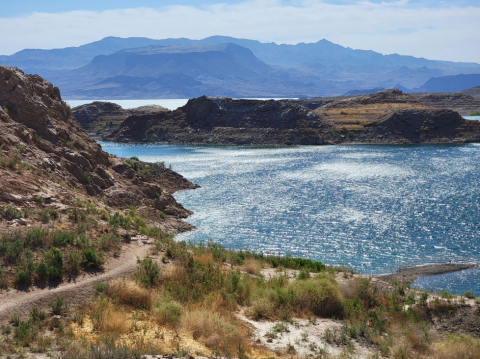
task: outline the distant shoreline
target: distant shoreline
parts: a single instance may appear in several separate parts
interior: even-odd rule
[[[416,279],[424,277],[444,274],[474,268],[479,266],[476,264],[452,264],[437,264],[414,267],[410,267],[405,269],[402,269],[394,273],[385,275],[378,275],[374,277],[384,281],[394,281],[401,282],[409,284],[413,283]]]

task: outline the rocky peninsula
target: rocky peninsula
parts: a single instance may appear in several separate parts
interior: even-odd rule
[[[50,83],[36,75],[27,75],[20,70],[12,67],[0,66],[0,170],[2,181],[0,192],[0,203],[16,206],[20,210],[25,207],[32,208],[41,207],[46,203],[60,212],[65,213],[75,207],[75,198],[82,197],[94,198],[113,208],[144,207],[146,212],[155,213],[155,207],[162,208],[169,220],[157,219],[161,226],[173,232],[184,231],[192,227],[180,220],[191,214],[169,195],[177,190],[197,188],[196,186],[178,174],[160,165],[146,164],[140,161],[133,167],[121,159],[110,156],[83,130],[81,124],[74,118],[70,109],[62,100],[59,90]],[[7,223],[0,220],[0,227],[4,227]]]
[[[135,113],[125,118],[117,127],[103,131],[101,139],[105,141],[122,142],[154,142],[196,144],[249,145],[321,145],[344,144],[398,144],[421,143],[455,143],[476,142],[480,141],[480,122],[464,120],[459,113],[450,109],[426,104],[415,97],[395,89],[367,95],[344,97],[291,100],[252,100],[208,97],[204,96],[192,99],[184,106],[172,111],[159,110],[148,113]]]

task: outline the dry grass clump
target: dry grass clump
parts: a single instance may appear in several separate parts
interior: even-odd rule
[[[221,343],[225,348],[232,348],[239,343],[242,342],[242,336],[237,325],[220,314],[205,310],[195,310],[184,315],[181,320],[181,326],[185,331],[191,333],[194,340],[203,340],[203,343],[208,347],[212,348],[217,346]]]
[[[259,275],[261,271],[262,267],[259,262],[256,259],[250,258],[245,261],[245,263],[241,266],[241,270],[249,274],[255,275]]]
[[[446,341],[439,343],[434,344],[431,356],[431,358],[440,359],[480,359],[480,340],[464,335],[458,336],[452,336]]]
[[[114,299],[120,304],[131,306],[135,308],[142,308],[147,309],[151,308],[153,300],[153,292],[150,290],[142,287],[133,281],[129,281],[121,279],[118,279],[111,282],[109,286],[107,294]]]
[[[127,313],[122,309],[114,305],[110,300],[104,299],[100,299],[100,300],[93,302],[88,312],[92,321],[94,329],[100,332],[123,334],[129,332],[129,322]]]

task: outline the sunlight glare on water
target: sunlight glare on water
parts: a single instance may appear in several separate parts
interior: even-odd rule
[[[186,220],[196,226],[196,230],[178,236],[179,240],[205,241],[211,239],[229,247],[308,257],[333,265],[349,265],[355,270],[367,274],[383,273],[395,270],[402,266],[441,261],[480,262],[480,184],[480,146],[476,144],[459,145],[385,146],[335,146],[279,148],[204,146],[145,145],[101,143],[106,151],[125,157],[136,156],[145,161],[164,161],[188,179],[202,186],[200,189],[175,193],[176,199],[195,214]],[[443,286],[457,292],[473,289],[480,295],[479,271],[471,270],[461,274],[466,281],[457,280],[460,274],[446,275],[434,282],[424,279],[420,286]]]

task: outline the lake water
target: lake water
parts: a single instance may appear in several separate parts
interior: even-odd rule
[[[170,110],[174,110],[180,107],[185,105],[188,101],[188,99],[167,99],[133,100],[92,100],[64,100],[71,108],[75,107],[96,101],[109,102],[115,103],[126,109],[136,108],[141,106],[150,105],[158,105],[166,108]],[[268,100],[270,99],[279,100],[282,98],[261,98],[261,100]]]
[[[205,241],[211,239],[229,247],[306,257],[334,265],[348,265],[358,272],[369,274],[391,272],[403,266],[441,262],[480,262],[480,145],[345,146],[293,147],[288,148],[189,146],[151,144],[144,145],[101,143],[105,151],[125,157],[136,156],[145,161],[164,161],[190,180],[201,185],[200,189],[175,193],[176,200],[196,213],[186,220],[196,226],[196,230],[178,236],[179,240]],[[428,289],[444,289],[461,294],[470,288],[480,295],[480,270],[474,269],[463,272],[417,280],[413,285]]]

